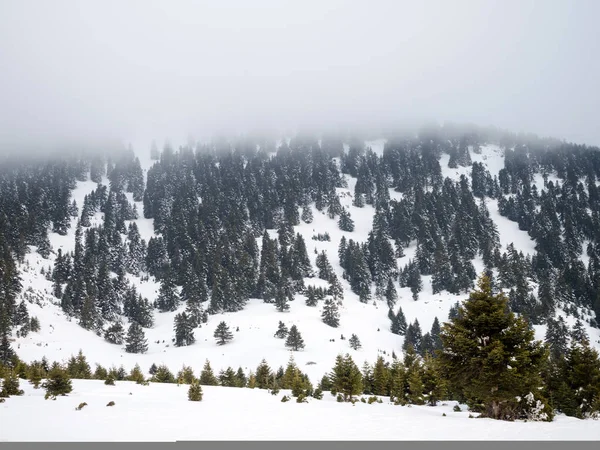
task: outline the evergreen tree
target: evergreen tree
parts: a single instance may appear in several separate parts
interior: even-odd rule
[[[37,364],[33,364],[31,368],[28,380],[34,387],[35,389],[39,388],[43,378],[41,366]]]
[[[124,341],[124,330],[123,326],[121,322],[116,322],[108,327],[104,334],[104,338],[107,342],[118,345],[122,345]]]
[[[284,290],[280,285],[276,290],[275,299],[275,303],[276,309],[280,312],[284,312],[289,311],[290,307],[288,300],[288,296],[286,294]]]
[[[157,306],[160,312],[164,312],[175,311],[179,304],[179,298],[177,293],[175,290],[175,286],[171,277],[172,276],[167,276],[162,282],[160,287],[158,296],[156,302],[157,302]]]
[[[519,407],[517,397],[523,398],[531,392],[539,398],[539,390],[541,386],[540,367],[545,361],[546,353],[542,344],[533,340],[534,333],[522,318],[517,318],[507,309],[507,299],[502,293],[493,295],[489,278],[482,276],[478,283],[478,287],[460,307],[459,316],[443,326],[441,335],[443,350],[440,355],[444,372],[454,387],[461,390],[472,409],[481,411],[483,416],[498,419],[516,419],[526,412]],[[551,412],[547,406],[544,411],[547,418],[551,419]]]
[[[24,391],[20,389],[20,385],[18,376],[13,370],[9,370],[5,376],[2,384],[2,388],[0,391],[0,398],[4,397],[6,398],[12,396],[20,396],[24,394]]]
[[[178,372],[176,379],[178,384],[188,384],[188,385],[192,384],[197,381],[195,376],[194,375],[193,370],[191,367],[183,365],[182,369]]]
[[[394,315],[392,310],[390,308],[388,316],[390,317],[392,323],[391,326],[391,332],[403,336],[407,333],[407,325],[405,317],[401,307],[399,307],[397,313]]]
[[[342,208],[338,222],[338,225],[341,231],[352,232],[354,231],[354,222],[351,217],[350,213],[344,208]]]
[[[72,383],[66,370],[58,364],[54,364],[49,372],[45,381],[43,382],[42,387],[46,390],[45,399],[54,398],[58,396],[64,396],[71,392],[72,392]]]
[[[175,342],[175,346],[179,347],[184,346],[192,345],[195,341],[194,332],[194,328],[195,322],[184,312],[183,312],[176,315],[174,320]]]
[[[322,251],[323,252],[319,253],[316,259],[316,265],[319,270],[318,275],[319,278],[325,280],[329,280],[334,272],[329,262],[326,252]]]
[[[349,344],[352,349],[357,350],[361,348],[362,346],[359,339],[356,334],[352,334],[352,335],[349,340]]]
[[[394,307],[396,303],[398,298],[396,288],[393,280],[391,276],[390,278],[389,276],[386,289],[384,294],[388,307],[390,310]]]
[[[330,298],[326,298],[323,309],[322,316],[322,321],[326,324],[336,329],[339,325],[339,313],[337,303]]]
[[[274,337],[281,339],[285,339],[287,337],[288,333],[288,329],[285,324],[281,321],[279,321],[278,328],[275,334],[274,333]]]
[[[389,395],[390,381],[390,371],[388,366],[384,360],[382,356],[378,356],[373,370],[373,384],[372,393],[375,395]]]
[[[200,374],[199,383],[202,385],[214,386],[218,385],[218,380],[214,374],[209,361],[207,359]]]
[[[584,326],[580,319],[577,319],[575,323],[571,332],[571,339],[575,342],[580,343],[589,342],[589,338]]]
[[[161,383],[176,383],[176,378],[166,365],[162,365],[158,366],[156,372],[151,379],[152,382]]]
[[[344,356],[340,355],[336,356],[336,363],[330,376],[332,387],[335,391],[343,396],[344,402],[352,401],[355,395],[359,395],[363,392],[362,374],[348,353]]]
[[[600,358],[596,349],[591,347],[585,340],[584,343],[574,342],[569,349],[560,376],[561,381],[566,384],[568,391],[567,397],[562,399],[556,406],[567,415],[574,416],[579,418],[598,417],[600,414]]]
[[[202,401],[203,395],[202,388],[200,383],[196,381],[194,381],[190,386],[188,390],[188,400],[191,401]]]
[[[566,354],[568,345],[568,328],[562,316],[559,316],[558,321],[550,317],[547,321],[547,326],[546,330],[545,341],[549,348],[551,356],[556,359]]]
[[[214,335],[218,345],[223,345],[229,342],[233,339],[233,335],[230,330],[226,323],[223,321],[219,323],[219,324],[215,330]]]
[[[260,389],[267,389],[271,387],[273,383],[273,379],[274,377],[272,373],[271,369],[265,359],[263,359],[256,369],[256,386]]]
[[[126,340],[126,344],[125,351],[129,353],[145,353],[148,349],[147,341],[145,337],[145,334],[141,326],[136,322],[132,322],[128,330]]]
[[[415,321],[409,325],[406,331],[405,337],[403,345],[403,350],[406,351],[411,347],[417,352],[421,351],[423,337],[422,332],[417,318]]]
[[[305,347],[304,341],[301,335],[296,326],[297,325],[292,325],[289,331],[285,344],[285,346],[289,348],[294,351],[297,351]]]

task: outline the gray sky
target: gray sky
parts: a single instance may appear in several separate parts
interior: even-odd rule
[[[160,139],[177,134],[202,134],[225,128],[317,126],[430,119],[441,121],[468,122],[542,134],[600,146],[600,90],[600,1],[567,0],[439,1],[246,0],[228,1],[62,1],[0,0],[0,141],[40,142],[61,139],[115,137],[127,139],[142,136]]]

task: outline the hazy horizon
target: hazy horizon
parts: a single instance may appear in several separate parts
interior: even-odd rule
[[[112,140],[128,141],[203,136],[219,132],[241,132],[254,129],[293,130],[305,128],[376,127],[412,124],[427,121],[467,123],[538,134],[590,145],[600,145],[600,130],[595,116],[600,97],[596,84],[600,76],[600,35],[594,22],[600,15],[600,1],[436,1],[412,2],[391,1],[345,2],[341,0],[284,2],[274,0],[206,2],[114,1],[97,2],[1,1],[0,7],[0,143],[24,146],[42,146],[66,142]]]

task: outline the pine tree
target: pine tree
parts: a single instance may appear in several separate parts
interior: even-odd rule
[[[289,348],[294,351],[297,351],[304,348],[305,346],[303,339],[295,324],[290,329],[285,344],[285,346]]]
[[[215,330],[214,335],[218,345],[222,345],[226,344],[233,339],[233,335],[224,321],[221,321]]]
[[[28,380],[34,387],[36,389],[38,389],[42,380],[43,376],[42,375],[42,370],[39,364],[33,364],[31,368]]]
[[[416,351],[420,351],[423,337],[422,332],[417,318],[415,321],[409,325],[406,331],[405,337],[403,345],[403,350],[406,351],[411,347]]]
[[[378,357],[373,369],[373,384],[372,393],[375,395],[389,395],[390,379],[390,372],[388,367],[384,360],[382,356],[378,356]]]
[[[275,303],[276,309],[280,312],[284,312],[289,311],[290,307],[288,300],[288,296],[286,294],[284,290],[280,285],[276,290],[275,299]]]
[[[166,365],[162,365],[158,366],[156,372],[151,379],[152,382],[161,383],[176,383],[176,378]]]
[[[359,339],[356,334],[352,334],[352,335],[349,340],[349,344],[352,349],[357,350],[361,348],[362,346]]]
[[[571,332],[571,337],[573,341],[580,343],[589,342],[589,337],[580,319],[577,319],[575,323]]]
[[[178,295],[175,290],[175,286],[171,277],[172,276],[167,276],[162,282],[160,287],[158,296],[156,301],[159,311],[164,312],[175,311],[179,304],[179,299]]]
[[[319,270],[318,273],[319,278],[325,280],[329,280],[332,274],[334,273],[327,256],[327,254],[324,250],[317,255],[316,261],[316,265]]]
[[[285,324],[281,321],[279,321],[278,328],[275,334],[274,333],[274,337],[281,339],[285,339],[287,337],[288,333],[288,329]]]
[[[459,316],[444,325],[441,335],[444,348],[440,355],[443,370],[453,386],[462,391],[472,409],[480,410],[483,416],[498,419],[516,419],[524,413],[519,407],[517,397],[523,398],[530,393],[534,393],[539,398],[539,390],[541,386],[540,369],[546,358],[546,353],[542,343],[534,341],[534,333],[522,318],[517,318],[508,310],[506,297],[502,293],[493,295],[489,278],[484,275],[480,278],[477,289],[472,293],[459,310]],[[547,418],[551,419],[551,411],[546,407]]]
[[[338,222],[338,225],[341,231],[352,232],[354,231],[354,222],[351,217],[350,213],[344,208],[342,208]]]
[[[55,398],[58,396],[64,396],[71,392],[72,392],[72,383],[66,370],[58,364],[54,364],[48,374],[46,379],[42,385],[42,387],[46,390],[45,399],[51,398]]]
[[[359,395],[363,392],[362,374],[348,353],[344,356],[340,355],[336,356],[336,363],[330,376],[332,387],[337,393],[342,394],[344,401],[352,401],[355,395]]]
[[[123,326],[121,322],[116,322],[107,328],[104,334],[104,338],[107,342],[118,345],[122,345],[124,341],[124,330]]]
[[[323,309],[322,316],[322,321],[326,324],[336,329],[339,325],[339,313],[337,305],[331,298],[326,298]]]
[[[126,340],[126,344],[125,351],[129,353],[144,353],[148,350],[148,346],[144,331],[140,325],[136,322],[132,322],[128,330]]]
[[[596,349],[590,347],[586,340],[582,343],[575,341],[569,349],[560,374],[560,378],[561,382],[565,383],[568,389],[568,393],[567,397],[557,404],[558,409],[568,415],[580,418],[596,417],[600,417],[600,358]]]
[[[271,387],[273,383],[273,379],[274,377],[268,364],[264,358],[256,369],[256,386],[260,389],[267,389]]]
[[[552,318],[548,318],[545,339],[545,341],[549,348],[552,358],[557,359],[566,354],[568,345],[568,328],[562,316],[559,316],[558,321]]]
[[[24,394],[24,391],[20,389],[20,385],[18,376],[13,370],[9,370],[5,376],[2,384],[2,388],[0,391],[0,397],[20,396]]]
[[[202,388],[200,383],[196,381],[194,381],[190,386],[188,390],[188,400],[191,401],[195,401],[197,402],[202,401],[203,395],[203,393]]]
[[[209,361],[206,360],[200,375],[199,382],[201,385],[216,386],[219,384],[218,380],[214,374]]]
[[[398,298],[397,293],[397,291],[393,280],[392,277],[389,277],[387,282],[387,286],[384,294],[388,307],[390,310],[394,307],[396,303]]]
[[[395,316],[390,308],[388,315],[392,321],[391,328],[391,332],[398,335],[404,336],[407,331],[407,325],[405,317],[401,307],[400,306]]]
[[[184,346],[192,345],[195,341],[194,332],[194,326],[195,324],[191,318],[184,312],[183,312],[176,315],[174,320],[175,342],[175,346],[179,347]]]
[[[308,206],[303,207],[301,216],[301,220],[304,222],[308,224],[312,223],[313,219],[312,207]]]
[[[127,379],[130,381],[134,381],[138,384],[142,384],[145,382],[145,378],[140,366],[136,363],[133,369],[131,370],[129,375]]]
[[[178,384],[188,384],[188,385],[192,384],[197,381],[196,377],[194,375],[193,370],[191,367],[183,365],[182,369],[178,372],[176,379]]]

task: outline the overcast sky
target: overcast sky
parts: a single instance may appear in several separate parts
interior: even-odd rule
[[[276,0],[198,1],[61,1],[0,0],[0,140],[39,142],[58,139],[147,136],[159,139],[178,133],[198,135],[221,129],[271,128],[384,122],[427,119],[477,123],[561,138],[576,142],[600,145],[600,26],[600,0],[409,1]]]

